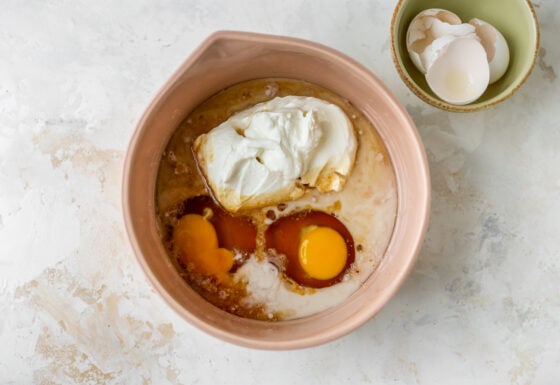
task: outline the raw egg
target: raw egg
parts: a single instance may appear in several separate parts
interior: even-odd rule
[[[318,288],[330,286],[341,281],[347,268],[354,262],[355,255],[353,238],[344,224],[332,215],[321,211],[302,211],[280,218],[269,226],[265,234],[266,247],[270,254],[271,259],[286,276],[295,282],[303,286]]]
[[[227,274],[233,265],[234,255],[232,251],[224,248],[218,248],[218,244],[216,232],[213,226],[204,216],[196,214],[187,214],[180,219],[175,228],[173,234],[174,243],[177,251],[184,263],[191,269],[201,274],[213,276],[220,280],[224,280]]]
[[[179,213],[179,218],[172,232],[172,240],[176,251],[180,259],[188,268],[200,274],[213,276],[223,280],[232,269],[246,257],[256,249],[256,228],[250,219],[242,216],[234,216],[226,212],[213,202],[209,196],[196,196],[184,202]],[[240,255],[242,259],[235,259],[236,254]]]
[[[209,221],[215,228],[218,240],[219,246],[225,248],[237,251],[241,253],[246,254],[254,252],[256,247],[256,227],[250,218],[240,215],[234,215],[227,212],[214,202],[211,197],[204,195],[200,195],[186,200],[183,204],[179,215],[183,215],[193,213],[207,216]]]

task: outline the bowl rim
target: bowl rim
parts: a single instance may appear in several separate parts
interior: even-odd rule
[[[419,254],[428,225],[431,202],[431,188],[428,162],[421,138],[412,119],[404,107],[388,89],[384,83],[367,68],[350,57],[334,49],[319,43],[294,37],[236,31],[218,31],[209,35],[187,58],[155,94],[136,125],[128,146],[125,158],[122,177],[122,205],[126,232],[137,262],[157,294],[182,318],[200,330],[220,339],[238,345],[253,348],[272,350],[298,349],[319,345],[341,337],[353,331],[368,321],[394,296],[409,274]],[[412,251],[389,285],[374,306],[367,307],[358,313],[351,314],[349,318],[335,327],[297,339],[289,339],[278,341],[255,339],[229,332],[210,325],[189,312],[163,287],[149,266],[140,246],[132,218],[134,214],[130,205],[129,197],[132,192],[130,188],[131,169],[140,136],[146,128],[146,122],[160,104],[165,102],[176,82],[188,67],[194,63],[213,44],[223,38],[252,41],[259,40],[261,44],[273,42],[288,47],[299,47],[324,56],[332,60],[336,60],[351,70],[369,78],[382,90],[390,103],[394,105],[400,117],[405,120],[407,133],[412,139],[417,155],[415,159],[419,162],[417,167],[420,171],[422,184],[419,188],[419,193],[424,198],[419,209],[420,216],[419,225],[415,231],[415,237],[411,241]],[[280,321],[288,323],[292,321]]]
[[[517,84],[510,91],[504,90],[502,95],[487,102],[479,103],[474,102],[464,105],[455,105],[444,101],[427,93],[419,86],[416,83],[404,68],[402,59],[398,53],[399,51],[396,45],[396,38],[395,34],[397,26],[397,20],[404,4],[412,0],[399,0],[394,9],[390,24],[390,44],[393,63],[401,79],[412,92],[422,100],[427,103],[440,109],[455,112],[473,112],[483,110],[499,104],[514,95],[524,84],[532,73],[538,58],[540,47],[540,30],[537,16],[533,5],[530,0],[523,0],[527,7],[531,15],[531,19],[535,30],[535,48],[532,56],[531,63],[526,69],[522,77],[516,81]]]

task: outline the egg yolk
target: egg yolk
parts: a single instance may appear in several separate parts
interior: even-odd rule
[[[221,280],[226,278],[227,274],[233,265],[234,259],[234,254],[230,250],[218,247],[218,238],[214,227],[204,216],[196,214],[187,214],[180,218],[173,232],[173,242],[178,253],[181,258],[187,265],[191,265],[194,270],[202,274],[214,276]]]
[[[269,225],[265,232],[265,246],[269,260],[283,273],[291,280],[304,287],[319,288],[331,286],[341,281],[344,277],[345,272],[353,263],[355,259],[354,243],[352,236],[344,224],[333,215],[325,212],[310,210],[303,210],[281,217]]]
[[[308,226],[302,230],[301,238],[299,248],[299,262],[306,273],[312,278],[324,280],[331,279],[337,276],[345,267],[347,259],[347,252],[346,243],[343,237],[335,230],[329,227],[319,226]]]

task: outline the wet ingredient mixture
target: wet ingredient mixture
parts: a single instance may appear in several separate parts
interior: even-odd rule
[[[287,79],[260,79],[232,86],[211,97],[195,109],[176,130],[162,156],[157,181],[156,204],[161,236],[171,260],[189,285],[208,301],[228,312],[243,317],[272,321],[297,318],[320,312],[341,302],[353,293],[377,266],[388,244],[394,224],[397,200],[395,179],[389,157],[378,135],[367,119],[349,102],[328,90],[306,82]],[[356,144],[346,146],[350,155],[336,151],[337,159],[352,159],[353,165],[344,163],[345,176],[335,183],[327,177],[329,189],[313,188],[297,179],[288,185],[298,190],[297,195],[275,193],[262,200],[257,189],[250,204],[236,204],[228,210],[221,204],[202,171],[195,145],[197,138],[202,137],[237,114],[246,112],[261,103],[284,97],[292,101],[294,96],[315,98],[342,111],[350,125]],[[304,108],[298,122],[308,119],[320,120],[321,116],[310,116]],[[291,110],[280,116],[275,109],[269,116],[279,116],[281,120],[292,119]],[[273,165],[276,147],[272,146],[270,152]],[[259,133],[261,149],[268,148]],[[214,157],[208,155],[204,161],[211,162]],[[224,200],[232,194],[221,192]],[[321,180],[319,173],[314,173],[315,180]],[[327,140],[322,133],[317,140]]]

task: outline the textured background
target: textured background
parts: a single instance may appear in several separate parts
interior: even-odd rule
[[[389,44],[389,24],[395,1],[378,0],[348,1],[192,1],[178,0],[64,1],[2,0],[0,18],[0,384],[329,384],[560,384],[560,165],[559,62],[560,1],[534,1],[541,27],[541,48],[536,68],[524,87],[511,99],[487,111],[468,114],[449,113],[427,106],[408,91],[392,66]],[[135,262],[125,234],[121,212],[120,193],[123,158],[136,122],[159,87],[208,34],[218,29],[236,29],[302,37],[329,45],[357,59],[381,78],[407,108],[423,137],[430,163],[433,198],[430,227],[417,264],[403,287],[379,315],[351,335],[319,347],[293,352],[256,351],[229,345],[200,332],[179,318],[154,294]]]

